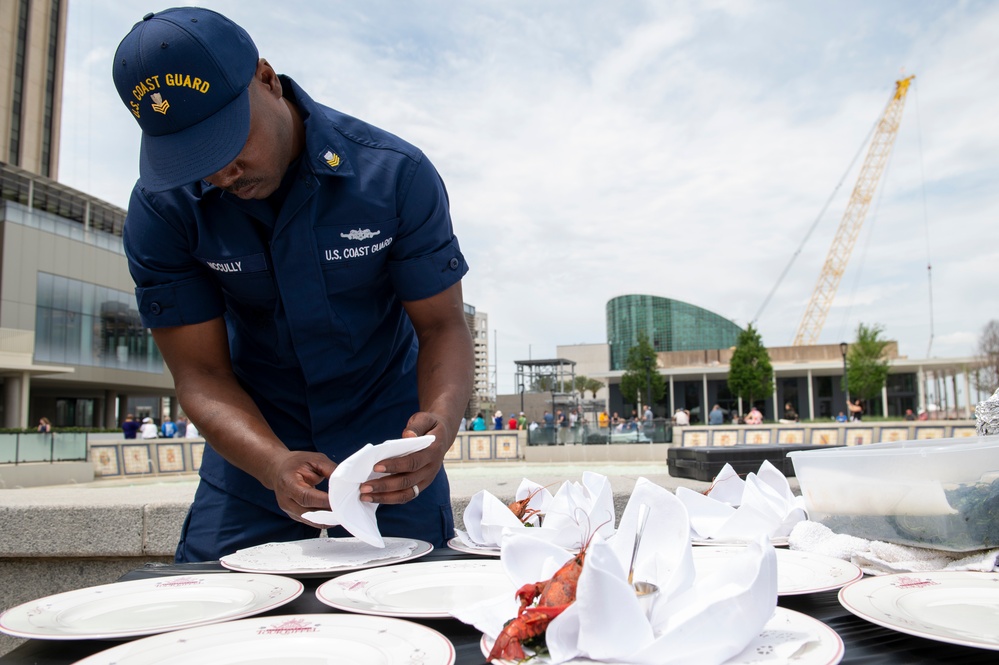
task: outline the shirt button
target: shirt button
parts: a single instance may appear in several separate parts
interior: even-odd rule
[[[452,270],[456,270],[459,266],[459,260],[456,258],[452,258],[449,263],[449,265]]]
[[[154,302],[150,304],[150,312],[154,315],[159,315],[162,310],[161,306],[158,302]]]

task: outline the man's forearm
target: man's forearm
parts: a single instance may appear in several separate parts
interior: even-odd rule
[[[469,331],[462,320],[460,327],[453,325],[428,331],[420,337],[420,349],[417,368],[418,376],[418,394],[421,410],[436,414],[445,421],[452,441],[472,393],[473,379],[473,350]]]

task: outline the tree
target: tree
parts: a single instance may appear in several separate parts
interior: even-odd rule
[[[740,333],[730,363],[728,386],[732,393],[752,405],[756,397],[773,394],[773,370],[771,360],[758,332],[750,323],[746,330]]]
[[[643,330],[638,336],[638,343],[629,349],[625,365],[626,369],[621,379],[621,392],[623,397],[628,403],[637,404],[641,395],[648,399],[647,391],[651,390],[653,403],[662,399],[665,393],[665,382],[663,377],[658,371],[657,356],[646,334]]]
[[[999,320],[990,320],[984,327],[978,341],[978,356],[981,362],[981,367],[975,374],[976,385],[979,390],[990,395],[999,387]]]
[[[558,382],[554,376],[555,375],[538,375],[533,378],[530,388],[531,392],[551,392],[556,390]]]
[[[594,399],[596,398],[596,394],[599,390],[603,388],[605,384],[601,381],[591,378],[587,378],[584,386],[584,390],[589,391]]]
[[[884,328],[877,324],[870,326],[860,323],[857,330],[857,338],[850,347],[847,356],[847,379],[851,396],[865,400],[875,397],[881,393],[889,373],[889,362],[884,353],[889,341],[880,338]]]

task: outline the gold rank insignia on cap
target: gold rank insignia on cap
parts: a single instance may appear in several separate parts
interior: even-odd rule
[[[335,170],[339,166],[341,161],[339,155],[335,153],[331,150],[327,150],[323,156],[323,158],[329,167]]]
[[[160,93],[154,93],[151,95],[152,103],[152,109],[155,111],[165,115],[169,108],[169,103],[167,100],[163,100]]]

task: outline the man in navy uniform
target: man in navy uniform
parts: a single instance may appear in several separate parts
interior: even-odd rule
[[[472,341],[464,319],[461,280],[468,268],[452,230],[447,194],[437,171],[420,150],[387,132],[314,102],[291,78],[277,75],[242,28],[215,12],[198,8],[176,8],[145,16],[120,43],[112,72],[119,95],[142,129],[138,180],[132,193],[123,237],[143,324],[149,328],[172,374],[181,406],[208,442],[200,471],[201,480],[175,555],[179,562],[209,560],[255,544],[310,538],[320,532],[300,515],[329,506],[324,482],[340,462],[368,442],[432,434],[435,442],[424,450],[383,462],[373,470],[388,474],[361,485],[361,500],[379,503],[378,520],[382,535],[418,538],[442,547],[454,532],[443,456],[453,442],[472,387]]]

